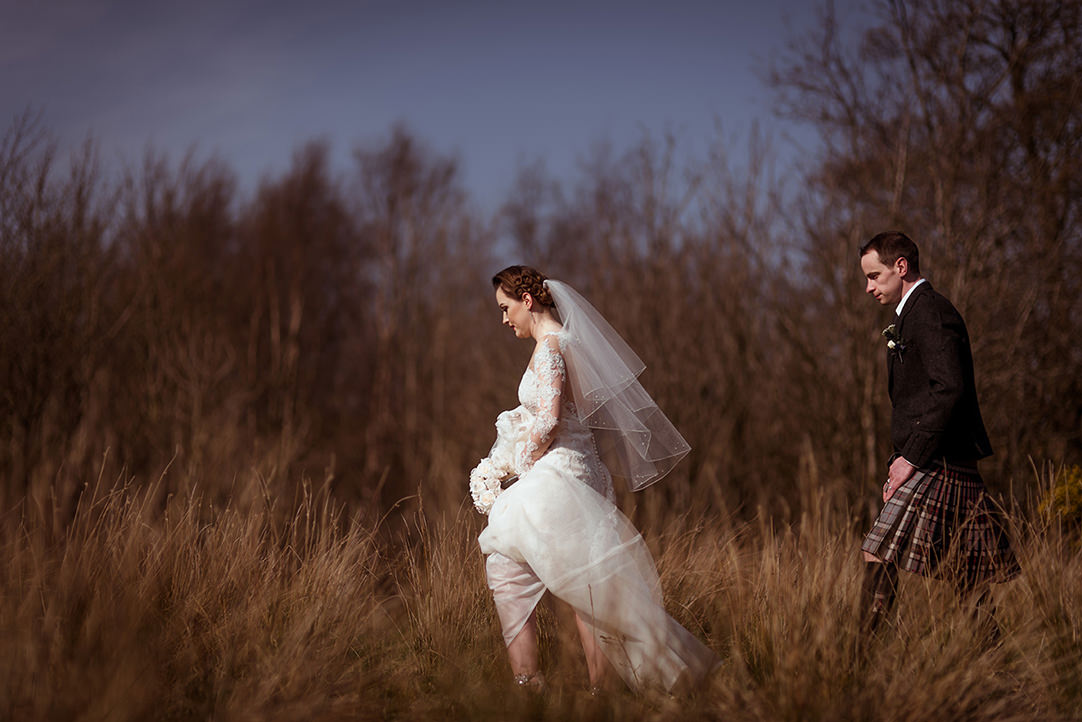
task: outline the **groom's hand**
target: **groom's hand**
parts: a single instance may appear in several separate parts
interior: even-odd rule
[[[907,481],[917,469],[903,457],[898,456],[889,468],[888,478],[883,488],[883,498],[885,503],[892,497],[899,487]]]

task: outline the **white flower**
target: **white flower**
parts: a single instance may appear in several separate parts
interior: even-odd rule
[[[882,331],[882,336],[887,339],[887,346],[889,350],[898,352],[899,354],[904,352],[904,346],[894,324],[891,324]]]
[[[480,513],[487,515],[498,497],[502,490],[500,474],[495,465],[490,459],[486,457],[480,461],[476,467],[470,472],[469,488],[476,508]]]
[[[524,407],[520,406],[514,409],[500,413],[495,423],[497,438],[487,457],[483,458],[470,473],[469,489],[475,506],[480,513],[487,515],[496,499],[503,490],[502,482],[516,479],[515,474],[520,471],[517,462],[530,420],[530,414]]]

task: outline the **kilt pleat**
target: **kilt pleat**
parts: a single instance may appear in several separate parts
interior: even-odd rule
[[[862,550],[912,573],[971,585],[987,581],[1004,581],[1017,575],[1020,569],[1010,544],[1002,515],[991,503],[982,479],[977,471],[945,466],[921,468],[888,500],[862,543]]]

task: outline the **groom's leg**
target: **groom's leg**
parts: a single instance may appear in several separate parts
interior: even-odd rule
[[[877,561],[866,561],[860,601],[860,632],[865,637],[874,635],[882,622],[892,610],[897,593],[898,570],[894,563]]]
[[[992,597],[991,586],[988,581],[978,582],[964,576],[955,582],[955,592],[963,608],[968,607],[973,620],[988,644],[995,644],[1001,639],[1001,632],[996,619],[996,606]]]

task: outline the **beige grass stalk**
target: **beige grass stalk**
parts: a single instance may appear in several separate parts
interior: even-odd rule
[[[555,604],[542,606],[542,664],[550,684],[544,696],[521,695],[512,685],[476,538],[484,522],[464,505],[445,514],[424,507],[394,534],[378,521],[346,516],[323,490],[305,489],[291,504],[273,500],[246,511],[208,505],[197,494],[163,501],[155,491],[121,484],[110,490],[85,492],[69,529],[57,534],[46,508],[22,507],[6,514],[0,563],[0,718],[26,720],[141,720],[488,719],[965,720],[1080,719],[1082,565],[1075,541],[1053,524],[1010,512],[1024,576],[995,590],[1002,640],[992,646],[943,584],[905,577],[895,622],[878,640],[865,646],[855,628],[860,526],[832,494],[810,491],[801,519],[789,526],[672,516],[649,535],[670,612],[720,654],[724,665],[700,693],[685,699],[615,693],[598,702],[585,694],[585,669],[569,618]]]
[[[345,520],[328,500],[305,495],[284,523],[270,510],[247,514],[204,506],[198,496],[169,500],[163,514],[156,509],[154,489],[139,491],[123,486],[81,505],[67,534],[62,539],[49,538],[40,519],[28,511],[12,520],[5,531],[0,616],[4,623],[0,717],[11,719],[283,719],[351,717],[378,709],[365,692],[372,687],[373,642],[384,622],[377,590],[386,571],[371,527]]]

